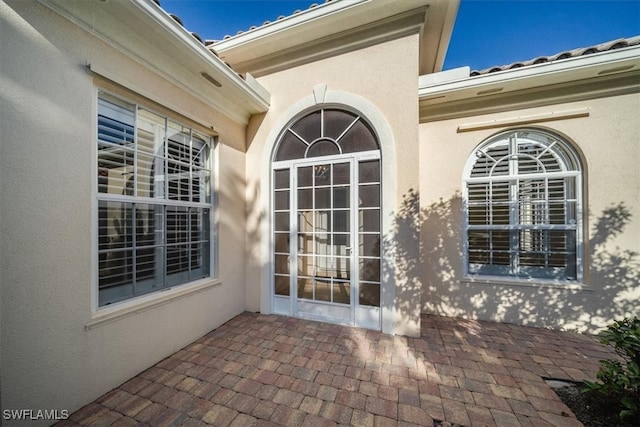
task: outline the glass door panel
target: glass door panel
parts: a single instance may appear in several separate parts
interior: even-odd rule
[[[358,163],[358,198],[357,224],[358,286],[356,322],[360,326],[380,328],[381,266],[381,200],[380,159],[363,160]]]
[[[286,296],[290,296],[290,249],[291,245],[290,238],[290,173],[289,169],[274,170],[274,223],[273,227],[274,255],[274,291],[275,295]]]
[[[307,162],[291,165],[295,197],[291,204],[296,207],[291,219],[296,221],[297,236],[296,249],[297,275],[293,305],[293,311],[296,316],[315,318],[344,323],[353,323],[352,279],[355,266],[351,244],[354,240],[351,223],[353,216],[350,208],[353,196],[351,181],[354,175],[353,160],[350,158],[312,163]]]
[[[352,160],[345,161],[331,162],[308,165],[300,165],[296,167],[296,216],[298,224],[298,299],[334,304],[351,304],[350,291],[351,270],[352,266],[350,244],[352,239],[349,234],[351,217],[349,208],[351,193],[350,181],[352,173]]]
[[[273,218],[274,276],[274,289],[276,312],[289,313],[294,316],[380,329],[381,249],[381,203],[380,160],[369,155],[360,161],[358,154],[321,159],[293,161],[274,171]]]

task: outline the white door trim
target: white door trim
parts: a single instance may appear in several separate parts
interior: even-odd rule
[[[273,301],[271,285],[272,269],[271,255],[272,239],[270,218],[271,206],[271,177],[273,152],[282,130],[297,116],[304,111],[319,105],[312,93],[289,107],[282,113],[272,126],[262,152],[260,184],[256,183],[260,189],[259,215],[260,257],[258,261],[260,266],[260,309],[262,313],[268,314],[277,312],[277,303]],[[327,90],[324,97],[322,106],[343,106],[359,112],[372,126],[377,134],[380,146],[382,192],[381,211],[381,231],[383,239],[393,232],[393,219],[397,190],[396,172],[397,168],[395,142],[392,131],[384,116],[373,104],[366,99],[348,92]],[[382,333],[395,334],[398,311],[395,307],[395,263],[383,246],[381,255],[382,259],[381,308],[381,319]],[[248,242],[250,246],[256,242]]]

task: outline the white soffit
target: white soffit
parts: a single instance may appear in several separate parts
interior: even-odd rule
[[[419,73],[424,74],[440,72],[443,66],[459,8],[460,0],[432,0],[428,10],[427,20],[421,36],[419,66]]]
[[[489,95],[503,94],[528,89],[559,84],[568,84],[584,80],[624,73],[640,71],[640,46],[626,48],[567,59],[555,62],[534,65],[470,77],[468,73],[468,67],[420,77],[420,86],[418,92],[421,105],[436,105],[458,100],[469,99]]]
[[[238,74],[212,53],[152,0],[107,1],[97,0],[37,0],[42,4],[71,21],[140,64],[161,76],[219,112],[240,123],[246,124],[251,115],[267,111],[270,103],[270,94],[254,79],[250,78],[245,81]],[[117,64],[101,64],[102,69],[111,70],[111,74],[117,75]]]
[[[443,58],[448,44],[459,0],[334,0],[247,31],[215,43],[209,47],[217,52],[223,60],[228,62],[241,71],[250,71],[259,75],[302,62],[307,62],[346,51],[363,47],[410,33],[422,33],[421,56],[428,55],[426,63],[435,64]],[[427,22],[425,31],[425,17]]]
[[[226,38],[221,41],[214,43],[215,50],[220,54],[228,50],[247,45],[254,47],[262,38],[269,37],[268,50],[261,52],[265,54],[284,48],[290,47],[301,42],[310,41],[322,35],[322,31],[328,34],[329,30],[324,23],[329,16],[364,4],[371,3],[372,0],[334,0],[266,24],[254,29],[245,31],[239,31],[237,35]],[[302,25],[306,25],[300,40],[293,40],[289,37],[291,30]],[[315,25],[320,27],[315,30],[315,34],[311,34],[311,28]],[[283,47],[277,46],[279,40]]]

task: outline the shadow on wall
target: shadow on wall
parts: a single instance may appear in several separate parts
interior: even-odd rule
[[[260,287],[262,271],[265,266],[262,261],[263,256],[262,251],[262,245],[263,237],[261,237],[261,224],[269,218],[266,212],[259,207],[260,203],[260,191],[265,191],[261,187],[260,182],[248,182],[242,178],[242,185],[247,187],[242,190],[241,197],[246,198],[245,205],[246,234],[245,238],[247,247],[246,257],[244,262],[246,270],[245,285],[246,293],[245,297],[247,310],[254,312],[260,312],[261,300],[261,289]]]
[[[403,201],[393,219],[391,233],[384,235],[382,244],[384,249],[382,277],[383,283],[395,280],[396,290],[394,305],[401,319],[414,319],[418,323],[421,310],[421,293],[423,289],[420,260],[422,251],[420,230],[423,216],[420,210],[418,193],[410,189],[408,193],[403,196]],[[388,300],[383,294],[383,300]]]
[[[387,251],[395,257],[398,269],[396,276],[404,276],[404,302],[400,309],[405,315],[421,305],[422,312],[442,315],[596,333],[614,320],[637,313],[637,293],[640,289],[640,254],[613,246],[609,242],[623,231],[631,219],[631,214],[623,202],[605,209],[598,218],[592,221],[593,227],[589,244],[590,275],[589,290],[568,289],[560,287],[541,287],[534,285],[499,285],[462,282],[462,199],[459,193],[420,209],[418,192],[411,190],[404,197],[402,206],[394,218],[397,234],[386,237]],[[408,233],[418,234],[421,243],[419,260],[412,256],[402,236]]]

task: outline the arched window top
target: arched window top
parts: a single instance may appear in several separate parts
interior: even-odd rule
[[[576,172],[580,170],[578,158],[567,142],[551,133],[535,129],[520,129],[499,134],[483,142],[475,151],[475,156],[469,159],[472,164],[468,164],[466,178],[472,178],[540,174],[558,172]]]
[[[379,146],[377,138],[372,128],[364,118],[353,112],[336,108],[324,108],[308,113],[295,121],[287,127],[280,136],[273,161],[281,161],[317,157],[367,151],[378,150]]]
[[[480,277],[498,276],[528,280],[535,279],[574,282],[582,279],[582,173],[578,156],[568,143],[552,133],[536,129],[516,129],[496,135],[481,143],[468,158],[464,174],[464,220],[465,250],[463,254],[465,275]]]

